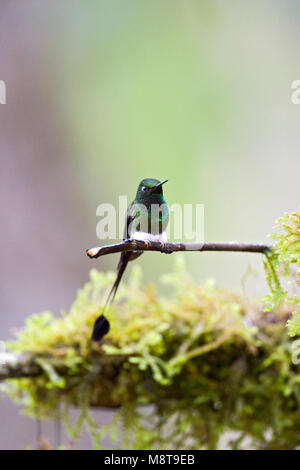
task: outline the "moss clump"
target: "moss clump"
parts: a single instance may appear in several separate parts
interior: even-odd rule
[[[292,304],[300,305],[299,289],[300,285],[300,214],[297,213],[287,214],[277,220],[277,226],[281,229],[281,233],[273,234],[269,236],[276,241],[276,244],[271,252],[267,253],[264,264],[268,283],[270,288],[270,294],[264,298],[268,305],[267,309],[271,310],[275,306],[279,304],[281,300],[286,299],[286,301]],[[300,333],[300,316],[298,312],[294,310],[292,318],[288,321],[289,335],[294,336]],[[278,275],[283,273],[286,280],[285,287],[281,286]]]
[[[300,445],[300,380],[297,368],[291,361],[291,343],[286,334],[285,323],[290,313],[289,305],[283,304],[268,314],[235,293],[217,288],[211,280],[204,285],[195,284],[187,276],[179,265],[174,273],[163,278],[170,292],[167,299],[159,299],[152,285],[141,286],[139,272],[136,268],[127,286],[122,285],[114,307],[110,311],[111,330],[101,347],[91,345],[90,338],[92,326],[101,309],[106,293],[113,279],[113,274],[107,275],[92,269],[89,283],[80,291],[69,312],[63,312],[59,319],[47,312],[29,318],[24,329],[19,332],[17,340],[8,345],[9,349],[32,354],[32,358],[43,370],[39,377],[8,380],[5,386],[6,392],[24,407],[24,411],[34,417],[63,419],[67,430],[72,437],[76,439],[84,425],[89,429],[95,447],[99,448],[105,434],[110,433],[111,440],[119,447],[135,449],[162,448],[217,448],[220,435],[229,430],[236,431],[235,439],[229,446],[236,448],[243,446],[244,438],[250,438],[253,446],[261,448],[293,448]],[[113,406],[118,408],[112,423],[105,427],[98,426],[91,416],[91,406]],[[69,406],[78,406],[78,421],[71,426],[69,418]]]

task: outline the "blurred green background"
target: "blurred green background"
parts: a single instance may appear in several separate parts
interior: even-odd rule
[[[284,212],[296,210],[299,204],[300,145],[300,106],[291,104],[291,82],[299,78],[300,4],[295,0],[275,1],[267,0],[241,1],[151,0],[70,1],[2,0],[0,7],[0,79],[5,80],[7,88],[7,105],[0,105],[0,178],[2,254],[0,296],[0,339],[7,340],[29,314],[46,309],[56,312],[70,305],[78,288],[87,280],[90,268],[114,269],[118,260],[115,255],[91,262],[85,255],[85,249],[99,244],[96,235],[96,207],[103,202],[117,204],[119,194],[134,198],[137,183],[144,177],[169,178],[164,192],[169,203],[203,203],[205,207],[205,240],[266,242],[266,235],[272,231],[275,219]],[[267,290],[259,255],[207,253],[203,254],[184,254],[188,271],[199,281],[214,277],[219,285],[241,290],[254,297],[262,296]],[[0,448],[18,448],[28,443],[28,428],[34,425],[17,417],[14,407],[1,401],[0,406],[7,430],[0,429]],[[148,252],[136,262],[142,266],[145,280],[157,281],[159,275],[172,269],[177,255],[165,256]],[[243,287],[242,280],[251,263],[252,272]]]

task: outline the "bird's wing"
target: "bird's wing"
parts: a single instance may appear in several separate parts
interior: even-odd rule
[[[130,238],[132,231],[130,230],[132,227],[132,223],[136,217],[137,215],[136,208],[134,202],[132,202],[129,206],[126,212],[125,221],[123,238],[124,240]]]
[[[130,238],[133,230],[132,223],[134,221],[138,214],[137,213],[136,206],[133,201],[129,206],[126,213],[124,231],[123,238],[124,240]],[[140,256],[143,252],[141,251],[134,251],[130,252],[125,252],[121,253],[120,260],[118,265],[118,269],[124,262],[128,263],[128,261],[131,261],[135,259]]]

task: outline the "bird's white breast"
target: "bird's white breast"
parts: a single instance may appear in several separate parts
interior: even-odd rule
[[[166,232],[162,232],[161,234],[157,234],[155,235],[150,233],[137,231],[133,233],[130,238],[137,240],[146,241],[158,242],[162,243],[166,243],[167,241],[167,237]]]

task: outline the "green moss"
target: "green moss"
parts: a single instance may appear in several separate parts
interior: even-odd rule
[[[299,295],[290,293],[290,287],[297,290],[300,276],[300,214],[290,214],[278,220],[283,233],[272,236],[277,245],[263,258],[270,294],[265,299],[267,305],[265,309],[230,291],[216,287],[212,280],[200,285],[191,281],[185,273],[179,257],[176,271],[161,279],[169,292],[167,298],[159,298],[153,285],[143,286],[140,281],[141,273],[136,265],[127,285],[122,284],[114,306],[108,313],[112,328],[100,347],[91,343],[90,339],[93,323],[101,311],[105,298],[114,278],[114,273],[104,274],[92,269],[89,282],[80,290],[69,312],[63,312],[58,318],[48,311],[30,317],[14,342],[7,344],[9,350],[29,354],[42,371],[39,377],[8,380],[3,388],[10,397],[23,407],[23,412],[38,419],[63,419],[67,431],[72,439],[78,438],[84,425],[88,428],[95,448],[101,448],[103,438],[108,434],[113,445],[123,448],[216,448],[224,431],[235,431],[235,437],[229,445],[233,448],[243,447],[246,439],[255,448],[294,448],[300,445],[300,411],[299,340],[291,342],[284,327],[287,321],[290,336],[297,336],[300,332]],[[115,407],[117,411],[110,425],[100,426],[92,419],[91,410],[93,406]],[[71,406],[79,408],[75,423],[70,423],[69,412]],[[288,282],[281,286],[282,265]],[[293,278],[293,265],[297,269]]]
[[[267,303],[267,310],[271,310],[284,299],[291,304],[300,305],[299,289],[300,281],[300,215],[296,213],[286,214],[277,220],[277,226],[281,229],[281,233],[273,234],[269,236],[277,242],[272,251],[266,254],[264,265],[265,265],[266,276],[270,289],[270,294],[264,298]],[[294,311],[292,319],[288,321],[288,326],[291,337],[300,333],[300,316],[298,311]],[[283,289],[279,281],[279,274],[283,273],[286,280],[286,285]],[[295,291],[292,296],[291,290]]]
[[[5,392],[19,404],[23,404],[23,412],[33,417],[63,419],[67,431],[73,440],[80,435],[83,425],[89,430],[95,448],[100,448],[104,436],[108,434],[113,444],[123,448],[216,448],[221,435],[228,430],[237,431],[237,436],[231,447],[238,448],[248,436],[256,447],[294,447],[300,444],[299,425],[300,383],[296,368],[291,362],[291,345],[284,328],[289,306],[283,304],[271,313],[263,313],[258,305],[253,305],[235,293],[217,288],[212,280],[201,286],[190,280],[179,263],[175,272],[164,277],[163,281],[169,292],[168,298],[159,299],[152,285],[143,286],[140,282],[140,272],[136,267],[127,285],[122,285],[114,307],[108,313],[111,323],[111,330],[100,348],[90,343],[92,324],[100,311],[113,276],[92,270],[89,283],[80,290],[69,312],[63,312],[59,318],[47,312],[29,318],[15,341],[7,345],[10,350],[31,353],[44,372],[38,377],[9,380],[5,385]],[[118,409],[110,426],[99,426],[91,417],[92,406],[114,406]],[[75,405],[79,409],[76,423],[70,424],[69,409]]]

